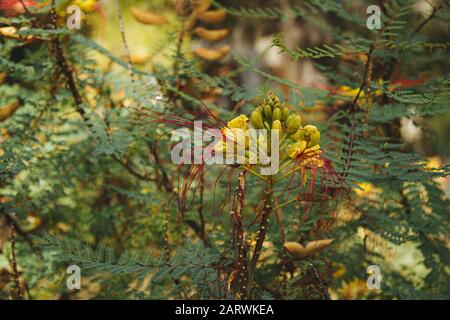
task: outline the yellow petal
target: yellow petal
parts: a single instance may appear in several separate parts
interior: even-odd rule
[[[237,117],[228,122],[227,127],[229,128],[233,128],[246,129],[249,119],[248,117],[244,115],[241,115]]]

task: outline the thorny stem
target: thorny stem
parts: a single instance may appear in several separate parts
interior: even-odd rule
[[[7,213],[5,213],[6,222],[13,226],[14,226],[15,232],[17,234],[21,236],[27,243],[31,249],[35,252],[40,255],[41,254],[40,249],[41,248],[36,247],[33,243],[32,237],[30,236],[29,232],[25,231],[21,226],[17,220],[11,215]]]
[[[311,265],[311,269],[314,277],[317,282],[318,286],[319,292],[323,299],[327,300],[331,300],[330,295],[329,296],[327,285],[322,278],[314,265]]]
[[[255,271],[262,249],[263,244],[266,236],[269,222],[269,218],[272,211],[272,204],[273,192],[274,180],[273,176],[270,176],[266,189],[264,193],[264,199],[261,220],[256,243],[253,253],[249,268],[248,293],[250,295],[253,284]]]
[[[230,212],[232,223],[234,242],[237,254],[236,261],[236,268],[237,292],[240,299],[245,300],[248,298],[247,289],[248,274],[247,265],[247,247],[245,241],[243,217],[243,212],[245,199],[246,179],[244,171],[239,173],[238,184],[236,191],[236,199],[235,206]]]
[[[57,62],[60,67],[62,72],[66,78],[68,85],[74,99],[77,109],[77,110],[85,121],[87,120],[85,113],[82,107],[82,98],[77,86],[76,81],[72,69],[69,65],[64,55],[62,47],[58,35],[56,35],[53,39],[54,48]],[[52,18],[53,29],[57,30],[57,18],[55,0],[52,0],[52,6],[51,10]]]
[[[24,295],[23,292],[21,285],[20,287],[20,282],[19,275],[17,267],[16,250],[15,246],[16,242],[16,234],[15,225],[12,223],[10,223],[11,231],[11,241],[12,259],[11,263],[14,277],[15,285],[17,289],[18,297],[19,300],[23,300]]]

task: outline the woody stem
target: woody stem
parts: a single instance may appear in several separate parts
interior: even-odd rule
[[[264,203],[262,211],[261,221],[258,233],[256,244],[254,249],[253,254],[249,267],[248,293],[250,293],[253,285],[255,271],[262,249],[263,244],[266,236],[269,222],[269,217],[272,211],[272,204],[273,192],[274,178],[271,176],[268,181],[266,189],[264,193]]]
[[[248,279],[247,264],[247,247],[245,243],[243,220],[243,213],[245,198],[246,179],[245,175],[245,171],[239,172],[238,184],[236,191],[236,199],[234,207],[230,212],[232,224],[235,249],[236,254],[237,253],[235,265],[236,263],[236,290],[239,298],[245,300],[247,299],[247,283]]]

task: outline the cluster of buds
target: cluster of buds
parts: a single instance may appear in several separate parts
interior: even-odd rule
[[[321,151],[319,143],[320,141],[320,132],[315,126],[311,125],[302,126],[302,120],[300,115],[291,113],[287,107],[273,92],[269,92],[267,96],[262,103],[253,110],[249,118],[244,115],[240,115],[228,122],[226,127],[222,129],[223,139],[214,146],[215,151],[225,152],[225,154],[238,157],[237,163],[249,165],[272,165],[272,160],[276,160],[280,165],[294,163],[301,166],[312,165],[319,167],[323,166],[323,162],[320,158]],[[228,142],[233,141],[247,151],[237,155],[235,149]],[[258,157],[255,153],[256,151],[255,144],[267,152],[262,153],[258,151]],[[259,131],[263,133],[255,133]]]
[[[254,110],[251,114],[250,121],[254,129],[280,130],[281,135],[286,141],[286,151],[282,154],[293,159],[301,155],[307,154],[309,156],[319,155],[320,151],[320,132],[317,127],[310,125],[302,126],[302,120],[300,115],[296,114],[290,114],[289,110],[279,99],[273,92],[269,92],[263,103]]]
[[[289,115],[289,109],[282,104],[277,96],[272,92],[270,92],[262,104],[255,109],[251,114],[251,122],[252,126],[256,129],[265,129],[269,130],[273,129],[282,130],[282,124],[290,123],[289,130],[293,130],[295,127],[299,128],[301,124],[301,120],[300,116]]]

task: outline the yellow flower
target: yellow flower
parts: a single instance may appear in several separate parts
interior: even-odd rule
[[[293,144],[289,149],[288,153],[289,157],[293,158],[293,159],[297,157],[299,155],[303,153],[306,149],[307,144],[306,141],[301,140]]]
[[[343,86],[339,87],[339,93],[342,95],[351,97],[355,98],[359,91],[359,88],[357,88],[355,89],[348,86]],[[364,96],[364,91],[361,91],[360,96],[360,98],[363,98]]]
[[[242,129],[243,130],[247,129],[249,119],[248,117],[244,115],[241,115],[237,117],[228,122],[227,127],[230,128]]]
[[[227,127],[222,130],[223,139],[218,141],[214,146],[214,150],[217,152],[223,152],[226,154],[235,154],[237,149],[245,152],[248,145],[248,138],[246,134],[246,130],[238,128],[229,128]],[[231,148],[227,150],[227,146]]]
[[[324,161],[318,157],[310,157],[312,158],[308,158],[303,161],[302,161],[301,165],[304,166],[311,164],[312,167],[321,168],[325,165]]]
[[[84,12],[91,12],[95,10],[97,4],[95,0],[75,0],[73,3],[73,4],[78,6]]]
[[[353,189],[358,196],[367,197],[368,197],[375,194],[383,192],[381,191],[383,190],[377,187],[376,187],[371,183],[361,182],[363,183],[358,183],[358,186],[361,188],[353,188]]]
[[[290,157],[293,159],[298,157],[299,155],[303,155],[308,158],[313,158],[317,156],[322,152],[320,149],[320,145],[316,145],[310,148],[307,148],[307,142],[303,140],[302,140],[295,143],[289,148],[288,155]],[[321,159],[320,162],[314,162],[318,165],[323,165],[323,161]],[[312,159],[305,163],[307,163],[314,161],[313,160]]]

